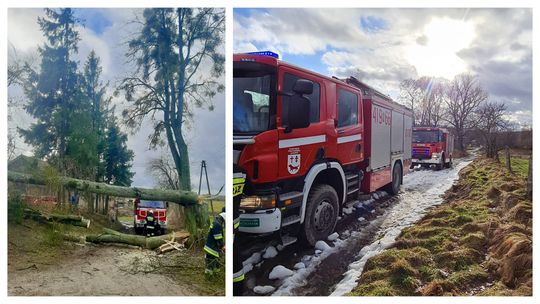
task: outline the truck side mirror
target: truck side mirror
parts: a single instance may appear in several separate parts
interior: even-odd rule
[[[297,79],[293,87],[294,94],[290,97],[288,105],[288,125],[287,127],[289,130],[308,127],[310,123],[310,100],[303,96],[305,94],[311,94],[313,91],[313,84],[311,81],[304,79]]]

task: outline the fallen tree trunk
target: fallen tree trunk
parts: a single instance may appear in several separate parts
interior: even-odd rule
[[[25,218],[29,218],[40,221],[45,222],[56,222],[78,226],[86,228],[89,228],[91,221],[81,216],[71,215],[51,214],[47,214],[31,209],[24,209],[24,214]]]
[[[64,235],[64,240],[79,242],[84,241],[94,243],[117,243],[131,245],[153,250],[168,242],[167,241],[181,242],[189,237],[191,235],[186,232],[175,232],[171,234],[161,235],[162,236],[147,237],[139,235],[125,234],[110,229],[104,228],[104,234],[93,234],[80,237],[72,235]]]
[[[67,177],[60,176],[58,180],[60,184],[67,188],[99,194],[120,197],[126,197],[133,198],[138,197],[144,200],[156,200],[177,203],[184,206],[189,206],[198,204],[199,198],[196,193],[188,191],[178,191],[157,189],[153,189],[133,187],[125,187]],[[8,171],[8,180],[14,182],[43,185],[47,185],[46,179],[42,177],[26,174],[10,171]]]

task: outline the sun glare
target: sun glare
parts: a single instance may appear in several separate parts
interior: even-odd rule
[[[410,63],[416,67],[419,76],[428,76],[443,77],[451,80],[455,75],[464,72],[467,68],[467,64],[456,54],[461,50],[468,47],[474,39],[475,35],[474,25],[472,23],[460,20],[447,18],[434,18],[424,27],[423,36],[419,39],[422,43],[418,42],[406,49],[406,58]]]

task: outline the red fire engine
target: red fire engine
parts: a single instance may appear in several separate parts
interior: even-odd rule
[[[136,234],[154,235],[161,234],[159,235],[165,234],[167,225],[167,203],[160,201],[155,201],[141,200],[137,198],[134,203],[134,226]]]
[[[443,167],[450,168],[452,165],[452,152],[454,148],[454,137],[447,129],[436,127],[413,127],[412,143],[412,166],[420,165],[425,166],[433,166],[440,171]]]
[[[258,234],[274,233],[279,235],[284,245],[294,242],[298,234],[307,244],[312,245],[332,233],[346,203],[358,199],[359,194],[372,192],[383,187],[395,194],[399,191],[403,175],[409,170],[411,155],[412,114],[410,110],[394,102],[390,98],[352,77],[345,79],[330,78],[284,62],[273,56],[257,54],[235,54],[234,59],[234,90],[233,119],[234,139],[233,144],[235,165],[247,175],[243,198],[240,203],[240,232]]]

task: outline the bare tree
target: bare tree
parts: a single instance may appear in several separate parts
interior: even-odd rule
[[[509,125],[507,120],[503,117],[506,113],[506,107],[504,103],[492,102],[488,102],[477,109],[478,119],[477,128],[483,136],[486,157],[491,158],[498,158],[498,152],[497,135],[501,132],[507,130]]]
[[[417,117],[417,109],[416,109],[418,105],[422,99],[423,95],[422,89],[418,85],[417,80],[411,78],[403,80],[400,84],[400,100],[413,111],[413,125],[416,125]]]
[[[179,178],[175,165],[170,156],[161,155],[161,157],[153,159],[148,163],[147,172],[154,176],[155,179],[157,180],[160,187],[165,189],[178,190],[180,189],[180,185]]]
[[[446,97],[444,101],[446,108],[444,119],[447,122],[455,129],[457,144],[457,149],[464,152],[464,138],[468,130],[474,128],[478,120],[474,119],[475,112],[483,102],[487,100],[488,94],[481,86],[476,76],[468,73],[464,73],[456,76],[450,84],[446,92]]]
[[[400,87],[400,98],[403,103],[412,109],[415,125],[430,126],[439,126],[443,112],[443,102],[445,90],[445,84],[439,80],[429,77],[422,77],[417,79],[407,79],[401,82]]]

